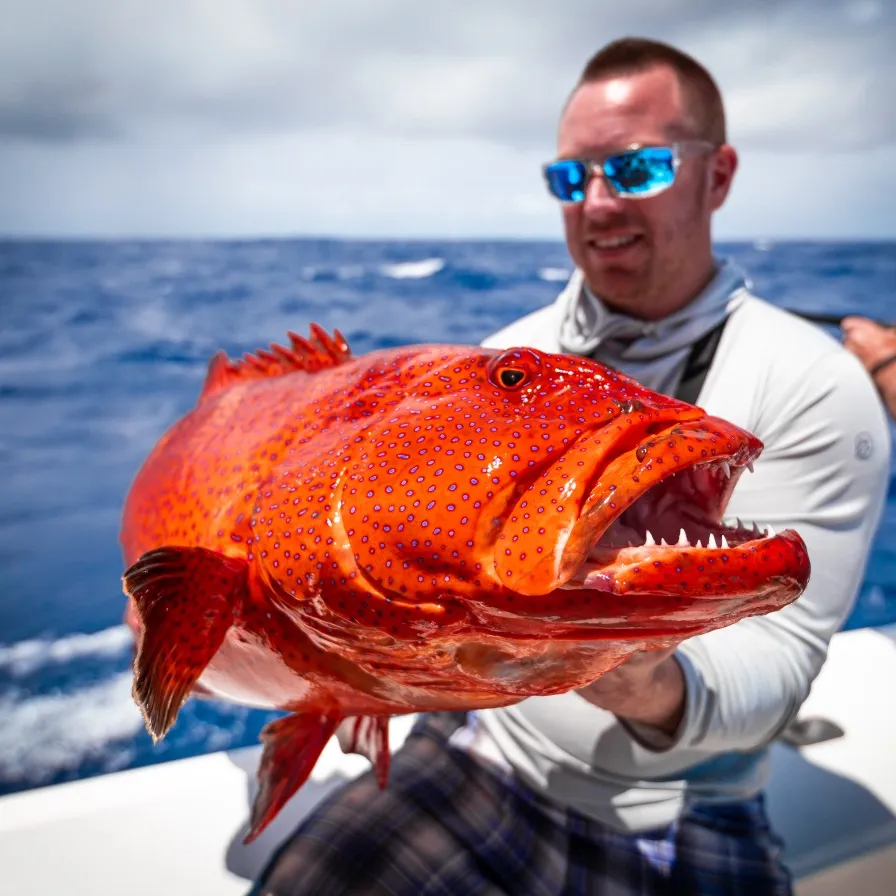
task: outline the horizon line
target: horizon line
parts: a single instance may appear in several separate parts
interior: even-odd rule
[[[542,243],[565,245],[562,234],[554,237],[533,235],[461,235],[339,234],[322,232],[318,233],[274,234],[180,234],[175,235],[155,234],[88,234],[0,233],[0,243],[43,242],[47,243],[128,242],[213,242],[226,243],[320,241],[347,242],[468,243],[487,242]],[[875,235],[777,236],[771,235],[718,237],[712,240],[712,244],[764,244],[773,245],[803,243],[836,243],[843,244],[896,243],[895,235]]]

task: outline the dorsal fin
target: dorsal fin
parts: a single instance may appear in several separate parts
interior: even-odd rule
[[[240,359],[232,360],[222,351],[217,352],[210,361],[200,400],[235,383],[278,376],[297,371],[312,372],[338,366],[351,358],[351,352],[346,341],[338,330],[334,330],[332,336],[313,322],[309,327],[310,337],[306,339],[288,330],[290,348],[271,343],[270,350],[260,349],[253,353],[247,353]]]

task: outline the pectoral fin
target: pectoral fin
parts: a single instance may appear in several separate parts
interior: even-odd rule
[[[233,609],[246,593],[247,563],[201,547],[164,547],[146,553],[125,572],[123,579],[125,592],[133,599],[140,630],[134,666],[135,671],[133,695],[144,716],[147,728],[156,741],[164,736],[174,722],[179,711],[197,680],[220,647],[233,621]]]

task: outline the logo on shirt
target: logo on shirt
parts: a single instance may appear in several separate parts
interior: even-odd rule
[[[873,454],[874,449],[872,437],[870,433],[863,431],[856,435],[855,440],[855,456],[860,460],[868,460]]]

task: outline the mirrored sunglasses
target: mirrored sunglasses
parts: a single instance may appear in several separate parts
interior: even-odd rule
[[[687,157],[704,154],[717,148],[711,142],[694,140],[678,142],[665,146],[634,147],[626,151],[610,155],[601,160],[589,159],[560,159],[542,166],[550,194],[563,203],[583,202],[588,183],[594,174],[602,176],[614,194],[622,198],[643,199],[657,195],[673,185],[681,161]]]

